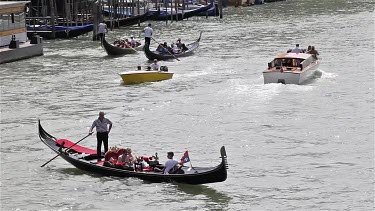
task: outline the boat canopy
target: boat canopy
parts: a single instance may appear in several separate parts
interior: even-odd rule
[[[283,54],[279,54],[274,58],[277,59],[302,59],[304,60],[312,56],[312,54],[300,53],[281,53]]]

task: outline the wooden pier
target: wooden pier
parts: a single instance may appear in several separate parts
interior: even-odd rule
[[[122,26],[121,23],[126,22],[130,24],[139,24],[147,19],[138,17],[139,22],[125,21],[123,19],[130,19],[145,14],[149,8],[152,8],[162,10],[173,9],[173,11],[178,11],[191,10],[191,5],[187,5],[186,0],[164,0],[160,2],[157,0],[151,0],[150,3],[143,0],[86,0],[31,0],[26,6],[25,14],[26,16],[26,24],[30,33],[37,33],[41,30],[44,30],[44,34],[49,33],[48,38],[52,39],[56,38],[69,37],[69,32],[65,35],[61,35],[62,27],[66,27],[66,31],[70,31],[72,27],[81,26],[86,26],[93,23],[93,40],[97,39],[97,25],[104,20],[110,30]],[[223,0],[216,0],[219,13],[222,19],[222,14]],[[176,18],[171,17],[170,21],[177,21],[181,19],[177,17],[177,12],[176,13]],[[208,0],[202,0],[202,3],[209,4]]]

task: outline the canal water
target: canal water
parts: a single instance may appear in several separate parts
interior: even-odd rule
[[[200,47],[193,56],[164,62],[175,75],[171,80],[130,86],[122,84],[118,72],[135,70],[138,65],[145,66],[149,64],[143,53],[112,58],[106,55],[99,43],[91,41],[91,34],[70,40],[49,40],[44,42],[44,56],[1,65],[1,210],[368,210],[373,209],[374,189],[374,2],[370,0],[302,1],[291,0],[257,6],[225,9],[224,19],[195,17],[177,23],[152,22],[155,40],[171,43],[180,37],[184,43],[194,41],[203,30]],[[155,184],[132,178],[103,177],[76,169],[59,157],[43,168],[39,167],[56,155],[38,139],[37,124],[39,118],[46,131],[58,138],[66,138],[75,142],[86,136],[99,111],[103,111],[114,124],[110,136],[110,146],[131,147],[135,155],[153,155],[156,151],[164,162],[168,151],[174,151],[178,160],[187,149],[193,166],[214,166],[220,163],[220,146],[226,147],[229,162],[228,177],[225,182],[195,186],[178,184]],[[262,72],[277,53],[293,48],[297,42],[303,49],[312,44],[319,51],[322,61],[315,78],[305,85],[263,84]],[[117,29],[106,34],[109,40],[122,36],[139,36],[146,22],[139,27]],[[91,136],[80,143],[87,147],[96,148],[95,136]]]

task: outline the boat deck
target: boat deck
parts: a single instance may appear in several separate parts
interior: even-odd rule
[[[290,72],[295,73],[299,73],[303,72],[301,70],[301,68],[297,67],[285,67],[279,68],[273,67],[269,69],[268,69],[262,72],[281,72],[282,69],[282,72]]]
[[[35,44],[30,44],[30,42],[25,42],[21,43],[20,41],[19,46],[19,48],[26,48],[34,45]],[[0,53],[3,52],[4,52],[15,50],[8,47],[10,46],[3,46],[1,47],[0,48]]]

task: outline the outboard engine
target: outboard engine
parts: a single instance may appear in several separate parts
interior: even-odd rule
[[[166,66],[162,66],[161,65],[160,70],[164,72],[168,72],[168,67]]]

